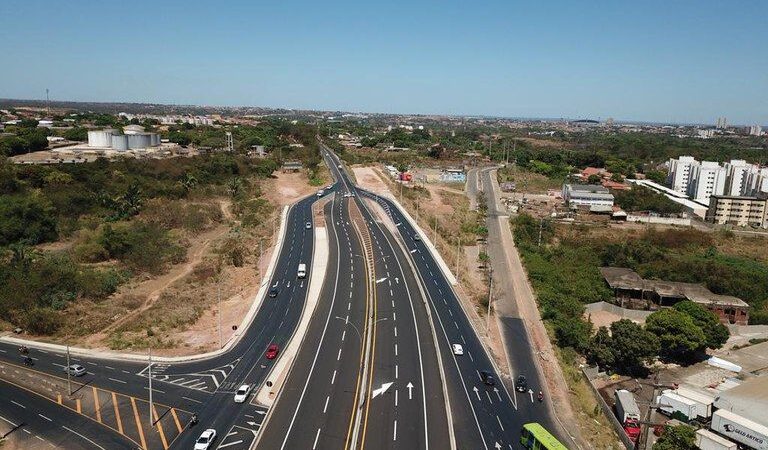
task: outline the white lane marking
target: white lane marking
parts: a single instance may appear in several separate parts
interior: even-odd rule
[[[166,392],[153,387],[152,390],[154,392],[158,392],[163,394],[167,393]],[[145,387],[142,388],[149,391],[149,388],[145,386]]]
[[[399,392],[396,388],[395,393],[394,402],[394,406],[397,407],[398,405],[398,396],[399,398],[398,392]]]
[[[394,337],[397,337],[398,336],[397,331],[397,327],[394,327]]]
[[[394,420],[393,440],[394,441],[396,441],[397,437],[397,420]]]
[[[336,370],[334,370],[331,381],[331,384],[334,384],[336,376]]]
[[[318,442],[319,436],[321,430],[322,429],[318,428],[315,439],[313,445],[312,449],[315,450],[316,447]]]
[[[106,364],[104,367],[110,370],[115,370],[115,368],[110,366],[106,366]]]
[[[11,403],[12,403],[17,406],[22,407],[20,408],[25,409],[27,408],[23,405],[19,403],[12,400],[11,399]]]
[[[87,362],[85,363],[93,366],[98,366],[98,364],[91,362]]]
[[[244,441],[242,440],[237,440],[239,441],[235,441],[228,443],[224,444],[220,444],[217,448],[219,449],[227,447],[234,445],[240,444]]]
[[[337,355],[337,361],[340,360],[340,357],[342,350],[340,347]]]
[[[399,373],[398,366],[396,363],[395,368],[395,378],[397,379],[399,377]]]
[[[343,330],[343,333],[341,339],[343,341],[345,340],[346,330],[347,329]]]
[[[49,418],[41,414],[39,414],[37,415],[44,419],[50,422],[52,422],[52,419]]]
[[[501,431],[504,431],[504,428],[500,419],[498,415],[496,415],[497,420],[501,429]]]
[[[117,382],[124,384],[127,384],[127,382],[122,380],[111,378],[107,378],[112,381]]]
[[[101,446],[96,443],[90,439],[75,431],[65,426],[61,427],[68,431],[82,438],[100,449],[105,450],[104,447]]]
[[[329,401],[329,396],[327,396],[326,399],[323,411],[323,413],[326,413]]]
[[[398,356],[398,344],[395,343],[394,346],[394,352],[395,356]]]
[[[182,398],[199,404],[202,404],[203,402],[184,396],[182,396]]]

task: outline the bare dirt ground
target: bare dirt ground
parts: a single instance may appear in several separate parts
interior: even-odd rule
[[[101,314],[113,314],[107,318],[109,324],[97,333],[83,337],[72,344],[101,349],[118,349],[137,350],[151,342],[157,355],[174,356],[203,352],[217,349],[235,335],[232,325],[239,325],[256,297],[261,281],[261,275],[271,258],[279,227],[277,222],[283,207],[315,191],[317,187],[310,186],[304,173],[278,173],[274,178],[261,181],[261,192],[274,208],[261,225],[250,231],[237,231],[240,226],[231,210],[232,206],[228,199],[221,199],[219,203],[224,219],[222,224],[195,236],[188,236],[187,257],[185,262],[172,266],[167,272],[159,276],[137,281],[121,287],[107,302],[112,306]],[[246,252],[245,263],[240,267],[221,263],[221,247],[229,240],[242,244]],[[221,338],[219,334],[219,303],[221,311]],[[95,305],[82,305],[87,309]]]

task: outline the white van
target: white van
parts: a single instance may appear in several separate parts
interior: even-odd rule
[[[306,276],[306,264],[302,263],[301,262],[298,266],[298,270],[297,274],[298,278],[305,278]]]

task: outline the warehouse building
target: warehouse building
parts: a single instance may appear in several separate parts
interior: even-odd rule
[[[614,203],[614,197],[607,188],[599,185],[569,184],[564,184],[562,190],[562,197],[566,205],[570,207],[589,207],[590,211],[599,212],[610,211]]]

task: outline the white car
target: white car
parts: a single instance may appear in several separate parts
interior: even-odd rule
[[[208,450],[212,445],[216,437],[216,431],[213,429],[206,429],[195,442],[194,450]]]
[[[86,369],[82,366],[78,364],[73,364],[64,368],[64,371],[69,373],[69,375],[73,376],[78,377],[82,376],[86,374]]]
[[[249,396],[251,389],[251,385],[245,384],[239,387],[235,394],[234,399],[235,403],[244,403]]]
[[[311,222],[306,222],[305,227],[307,229],[311,229],[312,227],[312,226]]]
[[[464,351],[462,345],[458,344],[452,344],[453,353],[456,355],[463,355],[464,353]]]

